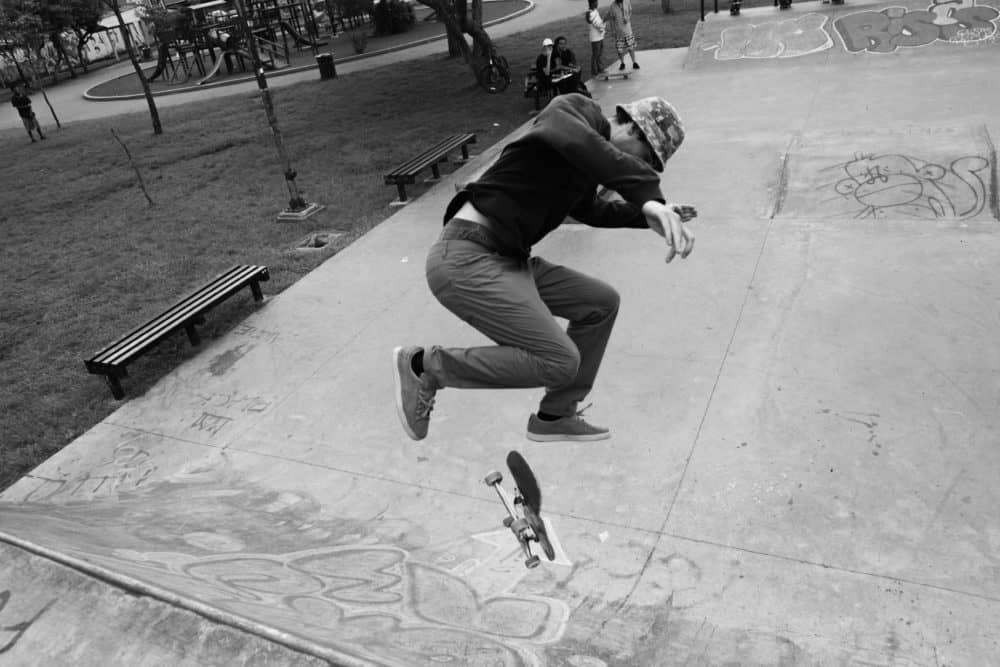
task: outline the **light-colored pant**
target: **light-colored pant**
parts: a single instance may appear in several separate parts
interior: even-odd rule
[[[562,416],[574,415],[578,404],[591,390],[617,315],[620,297],[613,286],[538,257],[519,259],[500,255],[467,240],[441,240],[431,247],[425,267],[429,288],[442,305],[495,342],[495,346],[464,348],[429,347],[424,354],[424,371],[438,387],[481,388],[548,388],[538,408],[544,413]],[[564,332],[553,316],[569,320],[569,326]]]

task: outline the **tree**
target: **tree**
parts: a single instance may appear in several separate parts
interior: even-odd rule
[[[119,0],[101,0],[102,4],[111,9],[116,16],[127,54],[140,81],[150,112],[154,134],[158,135],[162,134],[162,128],[154,98],[147,79],[136,55],[130,32],[122,16]]]
[[[40,14],[39,3],[35,0],[11,0],[0,5],[0,39],[8,44],[15,55],[14,60],[17,64],[16,56],[19,51],[25,55],[32,82],[41,93],[57,126],[61,128],[61,124],[43,86],[31,54],[36,54],[40,59],[40,53],[45,43],[44,24]],[[17,70],[22,71],[19,64]]]
[[[471,0],[471,17],[467,0],[418,0],[423,4],[433,10],[446,29],[449,42],[449,52],[453,55],[461,55],[470,68],[474,78],[478,81],[479,71],[484,61],[494,49],[491,39],[482,26],[482,0]],[[472,37],[474,43],[470,49],[465,37],[466,33]],[[457,48],[458,54],[453,53],[453,48]]]
[[[69,29],[72,22],[72,12],[70,6],[59,0],[40,0],[37,11],[42,23],[44,33],[58,55],[53,67],[54,73],[58,73],[60,63],[65,61],[67,69],[71,78],[77,77],[72,61],[66,51],[62,36],[65,30]],[[40,47],[44,47],[44,41]]]
[[[78,61],[84,72],[88,71],[89,59],[86,54],[86,44],[93,35],[106,30],[100,23],[100,13],[98,0],[64,0],[68,9],[69,23],[67,27],[75,34],[77,40],[76,47]]]

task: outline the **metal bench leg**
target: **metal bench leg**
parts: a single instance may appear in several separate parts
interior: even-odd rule
[[[108,374],[104,376],[114,398],[121,401],[124,397],[124,391],[118,376],[113,374]]]
[[[461,148],[461,152],[463,161],[468,161],[469,159],[469,153],[467,144],[462,144]]]
[[[397,182],[397,187],[399,199],[400,202],[406,202],[407,200],[404,183],[400,182]]]
[[[263,298],[262,292],[258,281],[250,281],[250,287],[255,301],[261,301]]]
[[[192,346],[198,346],[200,343],[200,336],[197,331],[194,325],[189,323],[185,325],[185,330]]]
[[[440,180],[440,172],[439,163],[435,163],[431,165],[431,167],[433,176],[433,180]],[[446,160],[448,158],[443,158],[442,161]]]

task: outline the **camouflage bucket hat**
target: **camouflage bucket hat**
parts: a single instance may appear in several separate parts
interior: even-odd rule
[[[666,162],[679,148],[685,137],[684,127],[676,110],[670,103],[659,97],[648,97],[626,104],[617,106],[616,111],[620,119],[624,117],[635,122],[652,148],[657,161],[656,170],[661,173]]]

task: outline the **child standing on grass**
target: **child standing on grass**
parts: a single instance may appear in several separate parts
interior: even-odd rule
[[[46,138],[42,132],[32,108],[32,104],[30,99],[26,93],[24,85],[20,83],[15,83],[12,88],[13,94],[11,101],[12,105],[16,108],[19,114],[32,142],[36,142],[33,131],[37,131],[40,139],[43,140]]]

